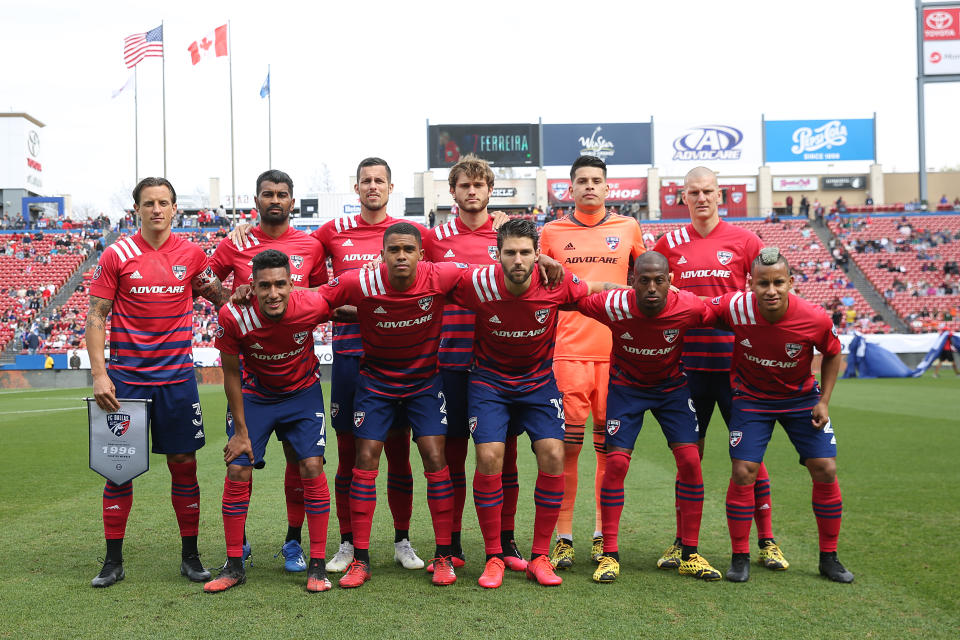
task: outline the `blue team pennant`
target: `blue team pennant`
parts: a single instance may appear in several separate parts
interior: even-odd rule
[[[260,97],[263,98],[267,97],[270,93],[270,72],[268,71],[266,78],[260,90]]]

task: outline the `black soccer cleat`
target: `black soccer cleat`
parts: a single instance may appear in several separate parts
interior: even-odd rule
[[[125,575],[122,562],[115,562],[109,559],[105,561],[101,570],[98,574],[91,582],[91,586],[95,588],[103,588],[108,587],[124,579]]]
[[[845,568],[838,559],[836,552],[820,552],[819,573],[824,576],[835,582],[842,583],[852,583],[854,580],[854,574]]]
[[[199,558],[199,554],[194,553],[183,557],[181,564],[180,571],[181,575],[186,577],[193,582],[205,582],[211,579],[211,574],[209,570],[205,569],[202,565]]]
[[[750,574],[750,559],[749,554],[743,553],[732,553],[731,565],[725,576],[728,581],[735,582],[747,582]]]

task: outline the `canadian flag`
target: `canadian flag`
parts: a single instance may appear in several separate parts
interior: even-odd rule
[[[196,65],[204,58],[212,56],[219,57],[228,55],[227,38],[227,25],[225,24],[216,28],[213,32],[209,33],[199,40],[193,42],[189,45],[188,50],[190,52],[192,64]]]

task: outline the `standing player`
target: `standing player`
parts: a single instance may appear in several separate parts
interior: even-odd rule
[[[248,230],[242,243],[224,237],[209,261],[214,272],[223,282],[232,273],[234,288],[252,282],[252,258],[267,248],[276,248],[289,256],[290,285],[300,287],[316,287],[327,282],[326,258],[321,245],[307,234],[290,226],[289,217],[294,207],[293,182],[289,175],[279,170],[269,170],[257,177],[255,202],[259,215],[259,225]],[[288,523],[286,538],[281,550],[287,571],[298,572],[307,570],[301,543],[301,531],[305,516],[304,505],[304,490],[300,476],[300,463],[291,445],[284,440],[283,448],[286,459],[284,486]],[[228,438],[233,435],[232,419],[228,408],[227,429]],[[245,541],[245,555],[249,554],[250,545]],[[283,431],[277,430],[278,437],[283,437]]]
[[[819,572],[835,582],[850,583],[855,578],[837,559],[837,547],[842,515],[842,498],[836,475],[836,441],[828,413],[828,405],[840,366],[841,346],[830,318],[821,309],[790,293],[793,283],[789,265],[775,246],[762,249],[752,266],[750,291],[730,293],[712,300],[710,307],[723,323],[732,329],[735,339],[732,380],[733,394],[729,449],[733,469],[726,500],[727,520],[733,548],[732,562],[725,578],[734,582],[746,582],[749,577],[749,536],[755,505],[755,481],[776,421],[783,426],[813,481],[812,502],[818,528],[820,553]],[[823,354],[820,387],[810,370],[815,347]]]
[[[323,469],[325,442],[323,403],[318,360],[313,350],[313,328],[330,318],[330,308],[320,293],[293,290],[291,266],[287,255],[274,249],[266,249],[252,259],[252,286],[256,298],[252,306],[234,306],[231,302],[220,309],[216,343],[222,358],[225,392],[233,413],[234,431],[224,449],[227,468],[222,501],[222,509],[228,560],[218,577],[203,586],[206,593],[221,592],[244,582],[243,545],[244,529],[251,492],[252,465],[263,460],[270,434],[275,431],[283,437],[284,445],[294,450],[299,466],[297,477],[302,484],[304,506],[309,527],[310,555],[306,589],[311,592],[327,591],[332,587],[325,570],[325,549],[329,511],[329,493]],[[240,354],[244,357],[243,379],[241,387]]]
[[[150,419],[154,453],[166,454],[171,477],[171,500],[178,520],[182,545],[181,574],[196,582],[208,580],[211,574],[200,563],[197,543],[200,499],[195,452],[206,443],[192,357],[192,297],[198,293],[219,307],[228,298],[220,282],[208,266],[205,252],[198,246],[172,234],[171,228],[176,209],[176,192],[166,178],[144,178],[133,189],[134,208],[141,221],[141,228],[133,236],[121,239],[104,251],[92,278],[85,336],[93,380],[93,394],[100,409],[116,412],[120,407],[117,399],[151,399]],[[103,494],[103,519],[107,551],[102,569],[92,582],[92,587],[107,587],[124,578],[122,547],[133,496],[132,480],[119,486],[107,480]],[[104,357],[107,318],[111,313],[110,365],[107,369]]]
[[[702,166],[689,171],[684,180],[684,198],[690,212],[691,223],[661,236],[654,249],[668,258],[675,286],[704,298],[710,298],[745,289],[750,266],[763,244],[755,233],[720,220],[718,207],[722,195],[715,173]],[[707,429],[716,404],[726,425],[730,425],[731,407],[730,372],[734,338],[730,332],[712,328],[701,328],[689,331],[684,341],[682,359],[700,429],[698,446],[702,460]],[[770,483],[765,465],[761,464],[756,485],[756,519],[761,564],[772,570],[786,570],[789,566],[772,534]],[[680,488],[678,483],[675,490],[675,502],[677,506],[677,528],[674,542],[667,549],[657,563],[661,569],[677,568],[682,560],[682,537],[679,507],[681,503]]]
[[[528,578],[548,587],[562,583],[547,555],[563,494],[563,404],[551,366],[560,305],[572,303],[590,293],[587,285],[568,271],[558,287],[549,290],[535,267],[539,256],[537,232],[532,221],[512,220],[499,227],[497,241],[498,265],[478,267],[465,274],[454,293],[453,301],[476,312],[475,354],[469,376],[468,394],[469,428],[475,441],[477,464],[474,480],[474,499],[488,560],[478,583],[487,589],[501,586],[505,567],[501,533],[501,511],[504,500],[502,473],[507,435],[527,431],[537,458],[538,474],[533,497],[536,505],[531,558],[525,569]],[[601,291],[602,283],[590,287]]]
[[[454,489],[454,503],[452,537],[454,567],[463,566],[464,556],[461,544],[462,515],[466,496],[465,464],[470,434],[467,424],[467,377],[473,354],[474,326],[475,317],[472,311],[449,303],[444,309],[442,330],[439,351],[439,365],[448,412],[445,453]],[[448,180],[451,194],[458,207],[458,217],[433,229],[431,242],[425,245],[425,258],[432,262],[456,262],[476,264],[495,264],[498,238],[494,220],[486,210],[494,183],[494,175],[487,162],[469,153],[450,169]],[[515,434],[507,434],[504,459],[501,540],[504,561],[511,570],[523,571],[527,564],[514,541],[514,519],[519,491]]]
[[[427,500],[436,536],[433,585],[451,585],[456,579],[451,559],[451,537],[453,489],[444,455],[446,404],[437,369],[437,354],[445,295],[451,291],[467,265],[421,262],[423,255],[420,232],[417,226],[401,222],[390,226],[383,234],[383,262],[373,270],[351,270],[320,289],[334,308],[348,304],[357,306],[363,352],[359,365],[359,378],[351,422],[357,452],[350,487],[350,503],[354,559],[339,583],[342,588],[360,587],[370,576],[369,538],[376,501],[376,482],[380,456],[389,428],[402,416],[410,423],[422,458],[427,485]]]
[[[603,550],[599,493],[605,464],[604,429],[610,355],[612,344],[610,331],[600,323],[574,312],[561,313],[554,363],[557,384],[562,395],[566,420],[564,439],[565,444],[564,497],[558,521],[558,539],[550,558],[559,569],[570,568],[574,560],[572,520],[577,488],[579,454],[583,444],[586,421],[592,410],[594,447],[597,457],[595,480],[595,528],[591,556],[598,562]],[[547,224],[543,229],[540,242],[542,252],[556,260],[583,280],[626,284],[631,262],[644,251],[641,228],[635,219],[606,212],[605,199],[608,192],[605,162],[593,156],[580,156],[571,167],[571,188],[576,207],[572,214]]]
[[[650,410],[659,423],[676,460],[679,497],[679,516],[682,534],[682,560],[678,573],[710,581],[720,580],[722,575],[697,553],[704,492],[700,458],[697,447],[698,426],[685,377],[680,368],[680,346],[685,332],[713,320],[704,302],[691,293],[671,291],[668,261],[660,254],[652,250],[640,256],[635,263],[633,288],[591,296],[577,303],[580,312],[611,327],[614,343],[607,407],[606,436],[607,466],[601,489],[601,508],[603,516],[604,555],[592,578],[599,583],[613,582],[619,575],[618,530],[625,497],[624,482],[636,441],[642,427],[644,411]]]

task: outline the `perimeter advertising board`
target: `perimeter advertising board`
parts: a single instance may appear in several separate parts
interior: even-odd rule
[[[546,124],[542,126],[544,158],[544,164],[551,166],[570,166],[578,157],[587,155],[599,157],[608,165],[641,164],[652,164],[651,123],[595,123],[593,124]]]
[[[18,117],[16,113],[0,119],[0,189],[21,189],[44,196],[43,177],[42,150],[39,127],[26,118]]]
[[[454,124],[450,125],[429,125],[428,136],[429,164],[430,168],[448,168],[454,165],[465,155],[472,153],[487,161],[490,165],[519,167],[528,166],[539,166],[539,125],[533,124]]]
[[[762,162],[760,120],[741,120],[737,119],[693,122],[663,122],[658,120],[656,124],[655,159],[662,172],[671,175],[684,175],[692,168],[703,165],[723,174],[755,173]]]
[[[923,48],[923,74],[928,75],[945,75],[960,74],[960,5],[952,6],[925,8],[922,13]]]
[[[868,160],[872,161],[875,157],[874,140],[874,119],[860,119],[798,120],[764,121],[766,162],[790,162]]]
[[[625,202],[637,202],[643,205],[647,203],[647,178],[607,178],[607,184],[609,189],[606,202],[610,203]],[[574,200],[570,188],[571,184],[569,179],[548,179],[548,196],[551,203],[558,204],[573,204]]]

